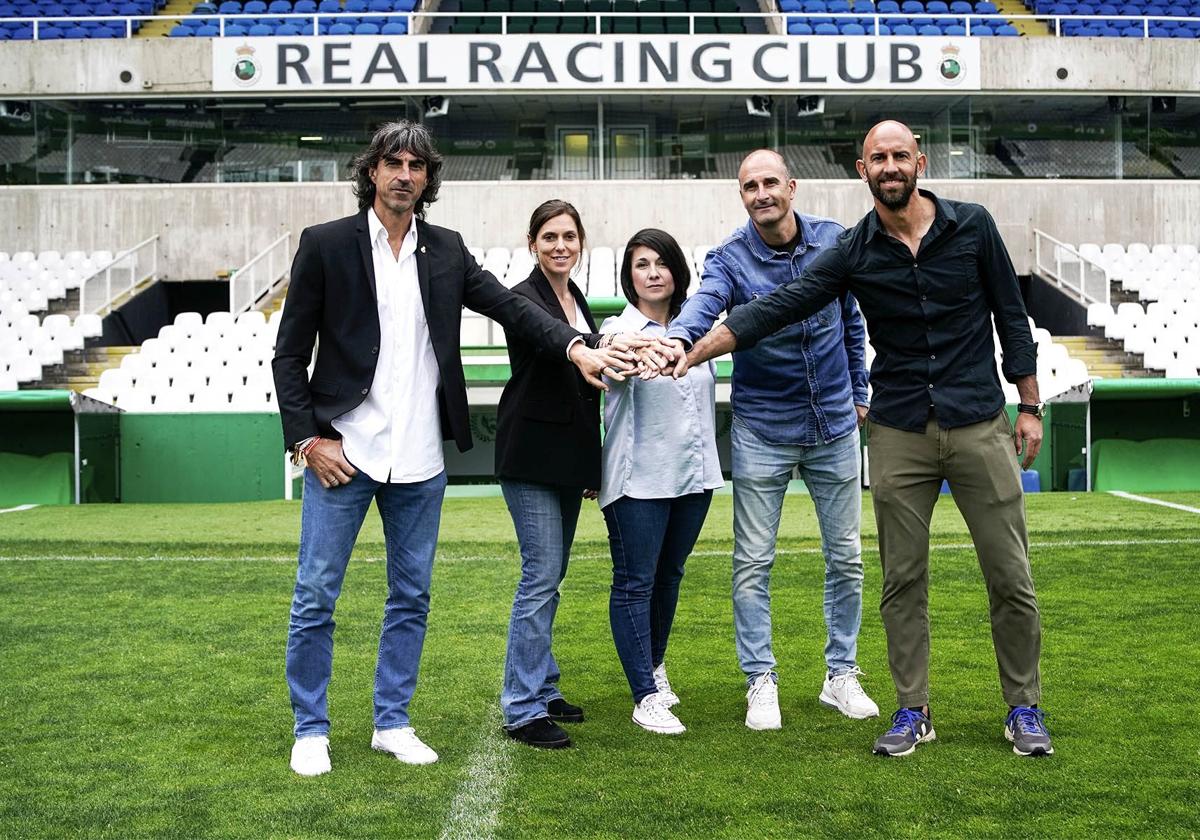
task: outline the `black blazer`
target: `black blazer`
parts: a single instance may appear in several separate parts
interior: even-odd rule
[[[379,348],[380,330],[369,228],[365,212],[305,229],[299,240],[272,365],[286,449],[313,435],[338,439],[332,420],[360,405],[372,386]],[[444,440],[453,438],[461,452],[472,447],[465,382],[460,353],[460,325],[463,306],[494,319],[533,346],[566,359],[566,348],[577,333],[522,297],[515,295],[476,263],[457,232],[417,220],[417,271],[424,311],[439,372],[438,402]],[[310,382],[307,371],[316,339],[320,338],[315,367]]]
[[[584,489],[600,489],[601,457],[599,425],[599,392],[587,383],[562,350],[545,350],[509,329],[505,331],[512,373],[498,405],[496,444],[496,473],[499,477]],[[535,267],[530,277],[513,288],[513,292],[528,299],[566,326],[566,316],[555,294],[539,268]],[[595,323],[583,294],[573,282],[569,286],[584,315],[588,332],[583,338],[592,347],[598,339]]]

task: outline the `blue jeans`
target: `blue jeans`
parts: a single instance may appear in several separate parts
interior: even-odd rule
[[[349,484],[326,490],[310,469],[305,474],[297,580],[291,609],[286,656],[286,674],[295,720],[295,737],[328,734],[327,689],[331,677],[334,627],[333,613],[354,544],[373,498],[377,503],[385,533],[387,588],[374,688],[374,719],[377,730],[408,726],[407,708],[415,688],[429,605],[429,589],[446,479],[445,472],[425,481],[405,484],[380,484],[359,471]]]
[[[861,622],[863,573],[860,536],[861,504],[861,457],[857,432],[817,446],[779,445],[764,442],[735,415],[732,428],[732,463],[734,507],[733,602],[737,653],[741,667],[749,680],[775,670],[776,663],[771,646],[771,622],[769,584],[785,493],[793,468],[798,467],[816,508],[825,560],[824,615],[828,636],[824,651],[829,675],[847,672],[856,666],[857,638]]]
[[[622,496],[603,509],[608,529],[613,566],[613,577],[609,605],[610,622],[617,651],[636,703],[656,691],[652,670],[664,661],[685,563],[695,544],[710,506],[712,494],[711,490],[674,498],[638,499]]]
[[[552,651],[552,628],[559,600],[559,585],[565,576],[581,505],[584,488],[565,488],[529,482],[501,479],[500,484],[515,527],[521,554],[521,576],[516,591],[510,619],[501,703],[505,728],[514,729],[547,715],[547,703],[562,696],[558,688],[560,672]]]

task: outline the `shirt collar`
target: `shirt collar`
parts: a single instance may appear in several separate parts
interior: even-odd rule
[[[646,316],[631,303],[627,303],[625,307],[617,318],[615,324],[620,330],[643,331],[648,327],[654,327],[665,328],[665,326]]]
[[[954,207],[948,202],[940,198],[930,191],[922,188],[918,188],[918,194],[932,200],[935,205],[935,218],[931,229],[939,229],[948,224],[957,225],[957,216]],[[878,209],[872,209],[867,218],[867,229],[868,239],[873,238],[878,232],[886,232],[879,218]]]
[[[783,251],[765,243],[752,220],[747,220],[746,227],[748,244],[751,251],[760,261],[767,262]],[[812,228],[801,214],[793,210],[801,237],[796,251],[803,254],[808,248],[819,247],[819,243],[815,241]]]
[[[372,206],[368,208],[367,218],[369,235],[373,245],[378,243],[382,232],[385,242],[388,235],[386,229]],[[415,213],[411,217],[410,227],[405,236],[405,242],[400,250],[404,251],[410,240],[415,243],[417,236],[417,219]]]

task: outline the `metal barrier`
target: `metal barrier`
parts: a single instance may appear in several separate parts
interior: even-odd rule
[[[229,284],[229,311],[236,314],[248,310],[281,279],[288,274],[290,262],[290,231],[283,234],[243,266],[231,273]]]
[[[590,19],[595,24],[587,32],[594,33],[602,31],[601,20],[631,17],[682,18],[688,21],[688,32],[679,34],[696,34],[695,19],[731,18],[762,19],[773,26],[778,34],[786,33],[789,20],[803,21],[812,18],[853,21],[872,21],[865,27],[867,36],[877,35],[880,26],[895,18],[952,19],[961,23],[968,37],[973,26],[1031,21],[1044,23],[1055,37],[1066,37],[1062,31],[1064,22],[1111,24],[1115,22],[1138,24],[1142,30],[1142,39],[1149,39],[1152,25],[1160,23],[1200,23],[1200,17],[1095,15],[1007,14],[956,14],[952,13],[905,15],[900,13],[868,14],[796,11],[767,13],[682,12],[610,13],[580,12],[395,12],[248,14],[235,15],[201,14],[134,16],[90,16],[85,19],[90,22],[113,22],[123,25],[126,39],[134,35],[133,23],[163,20],[214,25],[218,30],[218,37],[224,37],[226,24],[262,19],[284,20],[308,27],[311,32],[319,32],[319,22],[343,19],[380,18],[406,22],[408,34],[427,34],[417,30],[416,21],[460,17],[501,19],[501,34],[508,34],[509,18],[545,17]],[[66,26],[75,25],[80,17],[4,18],[5,23],[25,23],[32,26],[32,40],[41,40],[40,27],[46,24]]]
[[[1103,266],[1082,254],[1073,246],[1062,242],[1035,227],[1035,266],[1042,276],[1056,283],[1058,287],[1069,292],[1084,305],[1100,302],[1110,305],[1111,277],[1109,271]]]
[[[159,236],[156,234],[128,249],[120,252],[107,264],[96,269],[94,273],[83,278],[80,285],[79,314],[98,314],[111,307],[117,298],[129,294],[143,281],[157,279]],[[143,252],[149,248],[148,268],[143,272]]]

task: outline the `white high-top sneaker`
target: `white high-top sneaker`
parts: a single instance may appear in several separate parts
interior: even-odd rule
[[[876,717],[880,714],[877,704],[865,693],[857,677],[863,672],[855,666],[852,670],[841,674],[826,677],[819,699],[821,704],[839,711],[846,716],[855,719]]]
[[[296,738],[291,752],[290,767],[296,774],[303,776],[317,776],[329,772],[331,768],[328,736],[321,735]]]
[[[654,669],[653,676],[657,691],[664,704],[669,708],[679,703],[680,699],[672,689],[667,674],[665,667],[665,663],[661,663]]]
[[[770,673],[764,673],[754,680],[747,693],[748,707],[745,722],[746,727],[756,730],[774,730],[781,729],[781,718],[778,700],[778,691],[777,686]]]
[[[633,721],[647,731],[662,734],[681,734],[687,729],[670,710],[659,693],[655,693],[646,696],[639,703],[635,705],[632,716]]]

